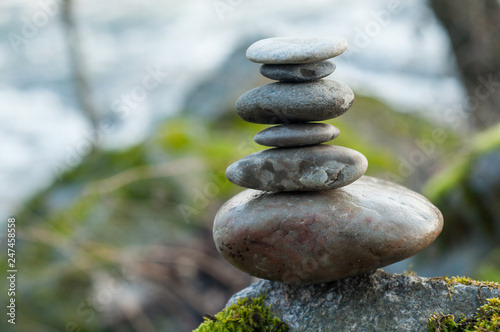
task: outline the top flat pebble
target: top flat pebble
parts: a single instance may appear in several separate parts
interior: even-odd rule
[[[337,56],[343,53],[347,47],[347,41],[341,37],[318,38],[276,37],[276,38],[263,39],[256,42],[249,47],[246,53],[247,58],[254,62],[268,64],[286,64],[309,63],[323,61]]]

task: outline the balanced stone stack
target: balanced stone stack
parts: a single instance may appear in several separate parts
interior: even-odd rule
[[[396,184],[363,175],[369,164],[360,152],[340,146],[325,144],[339,135],[339,129],[329,124],[312,122],[335,118],[346,112],[353,103],[354,95],[350,88],[342,82],[324,79],[335,70],[335,64],[327,60],[343,53],[348,45],[343,38],[271,38],[257,41],[247,49],[247,58],[262,65],[260,71],[262,75],[278,81],[248,91],[239,98],[236,105],[237,113],[247,122],[277,125],[258,132],[254,139],[257,143],[274,148],[251,154],[228,167],[226,177],[232,182],[248,189],[229,200],[219,211],[214,222],[214,240],[221,255],[237,268],[257,277],[289,283],[306,284],[326,282],[368,272],[414,255],[432,243],[442,230],[443,220],[440,211],[422,196]]]

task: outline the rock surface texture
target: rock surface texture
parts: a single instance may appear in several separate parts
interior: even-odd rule
[[[255,135],[254,140],[256,143],[267,146],[282,147],[295,147],[319,144],[329,141],[337,137],[340,133],[339,129],[331,125],[323,123],[309,123],[305,124],[297,124],[281,125],[268,128],[261,131]]]
[[[282,149],[271,149],[257,152],[245,157],[228,167],[226,171],[226,177],[232,182],[243,187],[268,191],[312,191],[332,189],[343,187],[355,181],[364,174],[368,166],[368,162],[362,154],[354,150],[345,147],[321,144],[306,147]]]
[[[228,301],[231,303],[242,297],[254,297],[267,292],[266,305],[271,305],[272,312],[288,325],[291,332],[315,331],[320,332],[336,331],[341,332],[361,331],[366,332],[397,331],[420,332],[427,331],[428,318],[435,313],[453,314],[457,318],[462,314],[468,317],[473,317],[478,307],[484,304],[486,299],[500,296],[498,289],[489,287],[457,284],[451,285],[444,281],[436,278],[426,278],[386,273],[380,269],[373,273],[364,274],[332,282],[305,286],[289,285],[279,282],[261,280],[236,294]]]
[[[369,161],[359,152],[345,147],[323,144],[339,135],[338,129],[331,125],[308,122],[331,119],[340,116],[348,110],[353,103],[354,95],[350,88],[342,82],[320,79],[335,69],[326,60],[341,54],[348,45],[343,38],[272,38],[255,42],[246,52],[250,60],[264,64],[260,71],[266,76],[286,82],[271,83],[246,92],[237,101],[236,110],[245,121],[266,124],[284,124],[262,130],[255,137],[256,143],[276,147],[251,154],[232,164],[226,169],[226,177],[232,182],[243,187],[250,188],[229,200],[216,214],[213,230],[214,240],[219,253],[234,266],[254,276],[291,284],[313,284],[332,281],[368,272],[410,257],[425,248],[436,239],[443,227],[443,219],[440,211],[421,195],[393,183],[364,176]]]
[[[318,62],[305,64],[285,64],[279,65],[265,64],[260,67],[260,72],[262,75],[271,79],[286,82],[302,82],[320,79],[330,75],[334,71],[336,67],[334,63],[329,61]]]
[[[240,269],[260,278],[283,281],[287,283],[308,284],[338,279],[370,271],[412,256],[432,243],[441,231],[443,224],[441,213],[424,197],[410,190],[387,181],[365,176],[351,185],[339,189],[313,192],[274,193],[247,189],[230,200],[220,210],[214,223],[214,237],[220,251],[229,262]]]
[[[319,62],[325,60],[335,57],[343,53],[347,47],[347,41],[343,38],[334,37],[328,38],[305,38],[283,37],[263,39],[252,44],[248,49],[246,53],[247,58],[254,62],[268,64],[299,64]]]
[[[317,81],[298,83],[272,83],[250,90],[245,93],[237,100],[236,109],[239,115],[246,121],[254,123],[267,124],[292,123],[312,121],[321,121],[331,119],[339,116],[346,112],[351,106],[354,99],[354,95],[351,89],[343,83],[330,80],[317,80]]]

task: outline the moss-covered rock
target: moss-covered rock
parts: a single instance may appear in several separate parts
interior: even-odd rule
[[[448,313],[458,317],[462,314],[467,317],[473,317],[478,307],[487,303],[487,299],[499,297],[499,284],[478,282],[467,278],[427,278],[387,273],[378,269],[376,272],[327,283],[304,286],[287,285],[282,283],[263,280],[256,283],[234,295],[229,302],[228,307],[240,298],[254,297],[266,292],[265,305],[271,305],[271,311],[290,327],[290,331],[364,331],[368,332],[389,331],[408,331],[421,332],[427,329],[429,318],[435,313]]]
[[[431,332],[496,332],[500,331],[500,299],[496,298],[487,299],[487,303],[478,308],[476,315],[473,318],[462,316],[457,322],[454,315],[434,314],[429,318],[428,330]]]

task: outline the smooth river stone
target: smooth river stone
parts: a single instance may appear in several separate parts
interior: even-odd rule
[[[340,188],[354,182],[364,174],[368,166],[368,162],[364,155],[357,151],[339,146],[321,144],[312,146],[296,148],[275,148],[257,152],[247,156],[230,165],[226,170],[226,176],[228,180],[237,185],[248,188],[269,191],[313,191]]]
[[[255,135],[254,140],[256,143],[267,146],[280,147],[295,147],[319,144],[329,141],[337,137],[340,132],[338,128],[332,125],[324,123],[306,123],[304,124],[298,124],[280,125],[264,129]]]
[[[265,64],[260,67],[260,73],[264,76],[268,78],[285,82],[302,82],[311,81],[323,78],[333,73],[336,67],[334,63],[329,61],[320,62],[305,64],[285,64],[281,65]]]
[[[326,282],[368,272],[413,256],[431,244],[443,229],[443,217],[439,210],[424,197],[406,188],[384,180],[364,176],[358,181],[341,189],[313,192],[274,193],[252,190],[246,190],[226,202],[215,217],[213,233],[216,246],[220,254],[235,267],[256,277],[289,283],[308,284]]]
[[[325,79],[316,81],[300,83],[288,83],[282,82],[272,83],[252,89],[248,91],[238,98],[236,105],[236,109],[241,118],[248,122],[264,124],[272,124],[291,123],[328,120],[339,116],[346,112],[351,106],[354,100],[354,95],[351,89],[345,84],[340,82]]]
[[[308,38],[286,37],[277,37],[260,40],[251,45],[247,50],[246,55],[249,60],[259,63],[272,64],[286,64],[309,63],[323,61],[337,56],[343,53],[347,47],[347,41],[343,38],[336,37],[324,38]]]

